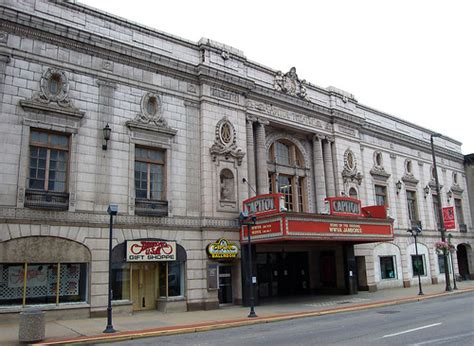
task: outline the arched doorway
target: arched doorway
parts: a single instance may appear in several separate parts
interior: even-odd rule
[[[471,278],[470,275],[470,271],[468,257],[468,251],[472,251],[469,245],[465,244],[459,244],[457,247],[457,255],[458,267],[460,276],[467,280]]]

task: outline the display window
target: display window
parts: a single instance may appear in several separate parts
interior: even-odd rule
[[[30,263],[6,264],[4,263],[0,265],[0,305],[21,305],[56,304],[74,302],[82,302],[86,301],[87,274],[87,263]]]

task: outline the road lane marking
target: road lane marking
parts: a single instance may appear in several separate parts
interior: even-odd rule
[[[437,326],[442,324],[441,321],[440,323],[436,323],[420,327],[404,331],[392,334],[389,334],[382,337],[385,338],[396,336],[403,334],[408,333],[415,331],[432,327]]]
[[[470,332],[472,333],[468,333],[456,335],[454,336],[437,339],[434,339],[418,343],[412,345],[415,345],[413,346],[425,345],[435,343],[442,343],[447,341],[451,341],[457,339],[463,338],[469,336],[474,335],[474,332]]]

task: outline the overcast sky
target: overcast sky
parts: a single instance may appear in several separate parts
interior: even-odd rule
[[[400,0],[395,1],[367,0],[284,1],[278,0],[227,1],[217,0],[132,0],[78,0],[81,2],[150,27],[196,42],[203,36],[242,50],[248,59],[277,70],[287,71],[295,65],[299,78],[322,87],[333,86],[352,93],[360,103],[409,121],[463,142],[462,150],[464,154],[474,153],[473,109],[474,93],[474,1]]]

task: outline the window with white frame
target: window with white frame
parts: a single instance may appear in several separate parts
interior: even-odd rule
[[[396,269],[396,263],[395,256],[381,256],[380,259],[380,263],[381,279],[393,279],[397,278]]]

